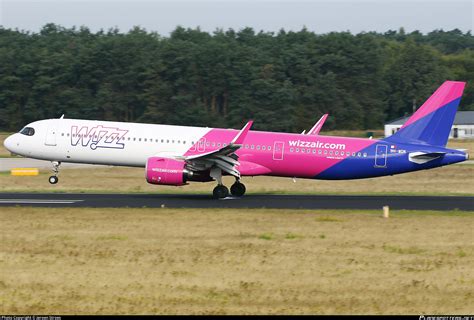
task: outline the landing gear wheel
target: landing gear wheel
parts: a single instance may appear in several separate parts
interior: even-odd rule
[[[231,186],[230,191],[233,196],[237,197],[241,197],[245,194],[246,190],[246,188],[244,184],[237,181]]]
[[[53,170],[53,175],[49,177],[49,183],[52,184],[57,184],[59,179],[58,179],[57,175],[59,174],[59,169],[61,162],[57,161],[51,161],[52,167],[53,165],[52,172]]]
[[[52,184],[56,184],[58,181],[58,177],[56,176],[50,176],[49,179],[49,183]]]
[[[226,198],[229,194],[229,189],[223,185],[219,185],[214,188],[213,193],[214,198],[219,199]]]

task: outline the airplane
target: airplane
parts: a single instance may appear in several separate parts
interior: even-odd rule
[[[145,178],[149,184],[179,186],[194,182],[218,181],[212,195],[219,200],[230,195],[241,198],[247,190],[240,178],[244,176],[279,176],[284,177],[333,180],[371,178],[440,167],[464,161],[470,157],[464,150],[450,149],[446,146],[457,109],[465,86],[465,82],[445,81],[407,121],[397,133],[383,139],[370,139],[318,135],[326,115],[306,134],[256,131],[251,131],[252,121],[248,122],[241,130],[150,124],[68,119],[64,118],[41,120],[29,124],[19,132],[8,137],[3,144],[12,153],[26,157],[52,161],[53,173],[48,179],[51,184],[57,184],[60,164],[64,162],[96,164],[145,168]],[[229,190],[222,182],[222,175],[232,175],[236,180]]]

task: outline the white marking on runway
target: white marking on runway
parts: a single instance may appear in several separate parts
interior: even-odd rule
[[[44,199],[0,199],[0,204],[73,204],[77,202],[81,202],[85,200],[72,200],[66,199],[62,200]]]
[[[219,200],[237,200],[242,198],[240,197],[235,197],[229,196],[225,198],[219,198]]]

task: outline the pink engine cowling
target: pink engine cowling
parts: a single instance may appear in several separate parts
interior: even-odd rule
[[[178,186],[186,184],[187,177],[190,173],[185,168],[185,162],[183,161],[164,158],[158,157],[151,157],[147,159],[146,170],[146,179],[148,183],[152,184],[169,185],[173,185]]]

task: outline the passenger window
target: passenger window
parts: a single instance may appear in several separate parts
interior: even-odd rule
[[[221,143],[219,143],[218,142],[217,147],[221,147]]]
[[[147,138],[144,138],[144,142],[147,142]]]
[[[318,154],[322,154],[322,150],[318,150]]]
[[[340,153],[337,151],[335,151],[335,155],[338,155]]]
[[[327,155],[328,151],[326,150],[324,150],[324,154]]]
[[[260,145],[257,145],[256,149],[259,150],[260,150]]]
[[[294,152],[294,149],[292,148],[290,148],[290,152]]]
[[[296,152],[299,152],[299,148],[296,148]]]
[[[262,146],[262,150],[265,151],[266,149],[266,147],[264,146]]]
[[[332,149],[329,153],[331,156],[333,153]]]
[[[251,149],[253,150],[254,149],[254,145],[251,145]]]
[[[271,150],[271,146],[268,146],[268,150],[270,151]]]
[[[314,154],[316,154],[316,149],[313,149],[312,152]]]
[[[363,153],[363,157],[367,157],[367,153]]]
[[[360,151],[358,154],[357,152],[357,156],[360,157],[361,155]]]

